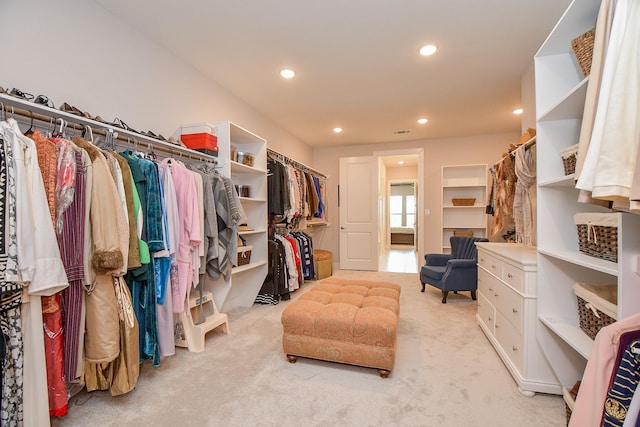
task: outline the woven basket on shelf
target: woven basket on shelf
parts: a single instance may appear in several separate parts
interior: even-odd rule
[[[571,41],[571,45],[577,60],[584,76],[587,77],[590,73],[594,43],[595,31],[595,27],[577,37]]]
[[[617,263],[618,246],[617,219],[617,214],[613,213],[576,213],[574,218],[577,228],[579,250],[587,255]]]
[[[579,381],[570,389],[563,387],[562,390],[563,398],[565,405],[565,410],[566,424],[568,427],[575,403],[575,399],[577,398],[578,389],[581,381]]]
[[[576,164],[577,158],[578,145],[576,144],[565,149],[560,152],[563,163],[564,171],[564,175],[570,175],[575,173]]]
[[[237,262],[237,266],[240,266],[249,264],[251,259],[252,246],[247,246],[243,247],[238,247]]]
[[[467,237],[473,237],[474,233],[472,230],[464,230],[466,231],[458,230],[454,230],[453,233],[454,236]]]
[[[453,206],[473,206],[475,203],[476,198],[453,198],[452,201]]]
[[[593,285],[582,283],[576,283],[573,288],[576,295],[580,329],[591,338],[595,338],[600,329],[615,322],[617,315],[617,284],[603,285]]]

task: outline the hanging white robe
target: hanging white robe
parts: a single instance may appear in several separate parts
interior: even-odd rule
[[[627,132],[627,129],[616,131],[612,130],[613,125],[628,120],[628,113],[622,115],[627,117],[616,119],[613,115],[621,113],[621,106],[626,107],[629,98],[624,91],[628,80],[634,76],[628,75],[623,66],[630,60],[623,50],[623,43],[628,22],[630,3],[638,3],[625,0],[619,0],[615,10],[603,71],[600,90],[592,134],[587,154],[585,158],[582,171],[576,184],[577,189],[591,191],[594,199],[611,192],[602,188],[604,184],[603,179],[618,187],[617,193],[622,191],[621,184],[624,179],[623,174],[630,174],[629,184],[633,176],[633,169],[629,169],[628,161],[635,163],[635,151],[634,144],[618,132]],[[618,157],[621,150],[628,151],[633,151],[633,157],[622,160]],[[598,188],[597,194],[593,189],[597,184]],[[628,85],[630,90],[636,85]],[[611,166],[619,161],[618,166]],[[617,139],[620,135],[625,139]],[[598,176],[598,183],[596,184],[596,176]]]

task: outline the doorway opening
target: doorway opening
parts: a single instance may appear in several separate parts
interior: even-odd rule
[[[422,242],[422,237],[419,233],[421,219],[418,213],[423,202],[419,184],[422,173],[422,150],[414,150],[407,152],[392,152],[378,153],[379,163],[379,181],[381,208],[379,214],[379,271],[410,273],[417,273],[419,268],[418,261],[419,248]]]
[[[340,183],[338,187],[338,205],[340,209],[340,268],[347,270],[361,270],[417,273],[417,255],[423,252],[424,244],[424,187],[424,150],[420,148],[379,152],[374,152],[372,156],[340,158]],[[412,183],[414,195],[412,208],[403,210],[405,228],[408,220],[413,223],[413,243],[408,249],[391,247],[391,229],[390,202],[391,188],[390,183],[399,181]],[[405,257],[412,261],[405,262]]]

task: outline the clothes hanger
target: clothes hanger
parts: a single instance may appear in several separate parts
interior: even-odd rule
[[[92,132],[92,128],[88,125],[85,124],[82,131],[81,136],[93,144],[94,142],[93,134]],[[85,136],[88,132],[89,137],[87,139]]]
[[[57,118],[56,121],[56,125],[60,120],[60,126],[58,131],[56,133],[54,127],[54,132],[52,133],[52,137],[64,137],[64,130],[66,126],[66,122],[61,118]]]
[[[32,110],[28,110],[30,114],[30,125],[28,129],[24,134],[26,136],[28,136],[32,134],[33,133],[34,121],[34,114]]]
[[[152,142],[148,142],[148,149],[147,158],[154,161],[157,161],[158,157],[156,153],[153,151],[153,147],[151,143]]]

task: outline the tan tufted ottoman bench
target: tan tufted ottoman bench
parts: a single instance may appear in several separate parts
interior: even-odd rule
[[[395,360],[399,312],[400,286],[395,283],[340,279],[331,277],[322,281],[283,310],[281,318],[284,331],[283,338],[283,350],[291,363],[295,363],[298,357],[303,357],[375,368],[383,378],[388,377]]]

